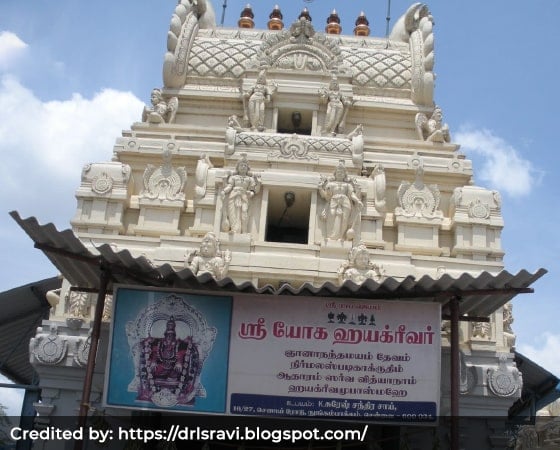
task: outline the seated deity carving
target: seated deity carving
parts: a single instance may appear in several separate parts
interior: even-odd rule
[[[260,192],[261,182],[257,176],[252,174],[245,153],[236,165],[235,172],[227,177],[224,187],[220,194],[223,200],[223,207],[221,228],[223,232],[238,233],[247,233],[248,229],[250,204],[253,197]]]
[[[355,235],[355,227],[361,218],[361,211],[363,204],[360,199],[360,192],[356,179],[351,180],[348,175],[344,162],[342,159],[334,172],[334,175],[327,178],[322,177],[319,186],[319,192],[322,198],[326,200],[326,204],[321,214],[321,219],[326,221],[327,238],[335,240],[352,240]]]
[[[330,134],[333,136],[344,131],[345,121],[349,108],[353,103],[352,99],[343,95],[340,91],[338,81],[336,76],[333,76],[328,87],[319,90],[319,94],[322,101],[327,103],[327,108],[324,123],[322,129],[322,134]]]
[[[341,265],[338,271],[338,281],[342,283],[347,280],[351,280],[356,283],[359,284],[368,279],[372,279],[377,282],[380,282],[384,277],[384,270],[382,266],[375,264],[371,262],[369,253],[367,248],[362,241],[358,246],[352,248],[352,249],[349,253],[348,260]]]
[[[422,113],[416,114],[415,122],[419,138],[426,141],[439,143],[450,142],[451,139],[448,125],[443,123],[443,116],[441,108],[436,106],[432,114],[429,118],[426,114]]]
[[[257,78],[255,85],[247,91],[243,93],[244,117],[245,122],[250,124],[251,130],[264,131],[265,108],[266,104],[270,102],[276,90],[276,84],[269,85],[266,78],[266,70],[261,70]]]
[[[209,232],[203,238],[200,245],[200,250],[192,253],[187,256],[185,265],[197,276],[208,273],[216,279],[224,278],[227,274],[229,268],[229,264],[231,260],[231,252],[228,250],[222,252],[220,249],[220,243],[214,233]]]
[[[152,106],[145,106],[142,115],[142,121],[154,124],[169,123],[174,123],[176,114],[178,107],[178,97],[172,97],[166,102],[160,89],[156,88],[152,90],[151,97],[151,102]]]

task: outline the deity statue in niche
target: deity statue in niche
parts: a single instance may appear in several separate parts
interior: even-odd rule
[[[439,143],[450,142],[451,139],[448,125],[443,123],[443,116],[441,108],[440,109],[437,105],[429,119],[425,113],[417,113],[415,120],[416,126],[419,138],[426,141]]]
[[[222,197],[223,201],[222,231],[234,233],[248,233],[249,210],[251,199],[260,192],[261,182],[258,177],[252,174],[245,154],[244,153],[238,162],[234,173],[227,177],[224,189],[220,193]]]
[[[352,105],[352,100],[341,93],[339,87],[338,81],[336,76],[332,76],[331,80],[328,88],[323,88],[318,92],[322,100],[327,103],[327,109],[322,131],[323,134],[330,134],[334,136],[338,133],[343,132],[345,124],[345,119],[348,111],[348,107]]]
[[[164,336],[160,338],[149,336],[140,342],[140,357],[139,370],[140,382],[137,399],[141,401],[150,401],[161,406],[172,406],[176,404],[192,404],[194,400],[194,392],[197,376],[200,372],[201,367],[198,347],[193,343],[192,336],[188,336],[184,339],[179,339],[176,332],[176,323],[173,316],[167,321]]]
[[[214,233],[208,232],[201,241],[200,250],[192,253],[187,257],[186,265],[194,274],[198,276],[205,273],[210,273],[214,278],[219,279],[224,278],[227,274],[229,268],[229,264],[231,260],[231,252],[227,250],[223,252],[220,249],[220,243]]]
[[[145,105],[142,116],[142,121],[154,124],[167,123],[174,123],[176,114],[178,107],[178,101],[177,97],[173,97],[166,101],[163,97],[161,90],[157,88],[152,90],[151,99],[152,107],[146,106]]]
[[[368,279],[372,279],[379,282],[384,278],[384,271],[383,267],[371,262],[369,252],[363,241],[360,244],[352,249],[349,253],[348,260],[341,265],[338,271],[338,279],[340,283],[342,283],[347,280],[351,280],[358,284],[363,282]]]
[[[265,130],[264,124],[265,112],[265,107],[266,103],[270,102],[276,89],[274,85],[270,86],[266,80],[266,70],[261,70],[257,78],[255,85],[243,94],[245,116],[244,117],[244,121],[249,123],[252,130],[263,131]]]
[[[352,240],[355,235],[355,225],[360,219],[363,205],[359,197],[359,190],[356,180],[351,180],[348,176],[344,161],[341,160],[335,170],[334,175],[327,178],[322,177],[319,186],[319,192],[322,198],[326,200],[326,204],[324,209],[321,214],[321,219],[326,220],[327,238],[335,240]]]

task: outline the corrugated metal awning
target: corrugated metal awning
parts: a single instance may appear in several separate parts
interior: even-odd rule
[[[460,314],[475,317],[487,317],[518,294],[532,292],[531,285],[546,273],[546,269],[540,269],[533,273],[523,270],[514,275],[504,270],[497,274],[482,272],[477,277],[466,273],[456,279],[446,274],[437,279],[427,276],[417,279],[411,276],[401,279],[390,277],[378,283],[370,279],[359,285],[349,280],[340,285],[328,282],[318,286],[307,283],[297,287],[286,283],[278,288],[268,285],[258,288],[250,282],[236,283],[230,278],[216,280],[207,273],[197,277],[188,268],[177,271],[167,263],[155,268],[146,257],[135,258],[126,250],[116,252],[107,244],[96,247],[94,251],[89,251],[71,230],[58,231],[52,224],[40,225],[34,217],[22,219],[16,211],[10,214],[69,282],[74,286],[84,290],[99,290],[102,270],[107,270],[110,274],[109,291],[114,283],[161,287],[254,294],[369,299],[432,301],[441,303],[446,314],[446,305],[451,297],[460,297]]]
[[[17,384],[31,384],[39,378],[30,362],[29,351],[29,343],[31,338],[35,336],[37,327],[41,325],[43,319],[48,319],[50,307],[45,294],[50,290],[60,288],[62,280],[57,277],[41,280],[0,293],[0,309],[2,313],[0,320],[0,372]]]

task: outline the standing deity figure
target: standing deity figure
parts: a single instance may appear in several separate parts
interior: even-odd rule
[[[151,99],[152,107],[146,106],[145,105],[142,116],[142,121],[154,124],[167,123],[174,123],[175,118],[178,107],[178,101],[177,97],[173,97],[168,101],[165,100],[160,89],[156,88],[151,91]]]
[[[248,231],[250,201],[260,190],[261,183],[258,177],[251,173],[245,153],[237,163],[235,172],[227,178],[224,189],[220,192],[223,199],[223,208],[222,231],[234,233],[247,233]]]
[[[249,122],[252,130],[264,131],[265,105],[270,102],[275,90],[274,86],[269,86],[267,82],[265,70],[261,70],[254,86],[243,94],[245,114],[244,120]]]
[[[360,212],[363,205],[358,195],[359,193],[357,184],[348,177],[346,168],[342,159],[334,172],[334,175],[327,178],[322,178],[319,185],[319,192],[321,196],[327,203],[320,217],[327,222],[327,238],[335,240],[353,240],[355,233],[354,227],[360,216]]]
[[[372,279],[378,282],[382,280],[384,276],[384,268],[371,262],[368,250],[364,243],[360,241],[360,244],[352,249],[349,253],[348,260],[341,265],[338,271],[338,279],[341,284],[346,280],[351,280],[356,283],[359,284],[368,279]]]
[[[422,140],[439,143],[450,142],[451,139],[448,125],[443,123],[443,115],[440,107],[436,106],[430,118],[428,118],[426,114],[420,113],[416,114],[415,122],[419,138]]]
[[[210,273],[214,278],[219,279],[224,278],[228,271],[231,258],[231,252],[227,250],[223,252],[220,249],[218,240],[214,233],[208,232],[201,241],[200,250],[189,255],[187,259],[186,265],[194,274],[198,276],[204,273]]]
[[[346,97],[341,94],[336,76],[332,76],[328,89],[322,88],[319,92],[322,101],[327,103],[327,109],[324,124],[322,130],[322,134],[330,134],[334,137],[339,132],[343,131],[345,124],[345,118],[347,114],[348,108],[352,104],[352,100]]]

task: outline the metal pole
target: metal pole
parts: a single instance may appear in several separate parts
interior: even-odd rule
[[[89,404],[97,351],[99,342],[102,317],[110,274],[108,269],[101,267],[100,288],[98,294],[95,311],[91,338],[91,342],[86,369],[78,422],[78,429],[84,429],[87,421],[87,417],[90,406]],[[75,443],[74,450],[82,450],[84,441],[78,439]]]
[[[220,26],[222,26],[223,28],[224,23],[226,10],[227,6],[227,0],[224,0],[223,6],[223,10],[222,13]]]
[[[451,324],[451,346],[450,350],[451,366],[451,390],[450,394],[451,406],[451,450],[459,450],[459,396],[460,392],[459,381],[460,377],[459,358],[459,298],[455,296],[450,300]]]
[[[388,38],[389,34],[390,21],[391,17],[391,0],[388,0],[387,8],[386,23],[386,36],[384,37]]]

